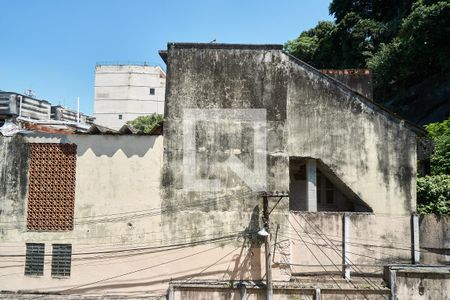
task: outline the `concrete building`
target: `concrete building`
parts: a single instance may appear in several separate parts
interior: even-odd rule
[[[51,105],[50,101],[35,98],[34,96],[20,94],[20,93],[0,91],[0,125],[7,120],[12,120],[15,122],[19,119],[32,122],[43,123],[50,123],[54,121],[53,123],[72,123],[74,124],[78,122],[82,125],[88,124],[90,125],[94,123],[94,118],[79,111],[79,121],[78,118],[78,112],[76,111],[60,105]]]
[[[26,118],[37,120],[49,120],[51,117],[51,104],[46,100],[37,99],[30,96],[24,95],[19,93],[11,92],[0,91],[0,120],[4,120],[20,116]]]
[[[94,116],[98,124],[114,129],[118,129],[123,126],[126,122],[134,119],[139,116],[149,115],[155,113],[164,114],[165,87],[166,75],[163,69],[158,66],[144,65],[100,64],[96,66],[95,75],[95,85]]]
[[[448,264],[449,218],[430,216],[418,218],[415,214],[415,186],[416,140],[422,131],[404,122],[345,85],[284,53],[279,45],[170,44],[162,54],[168,66],[168,94],[165,114],[164,135],[138,135],[125,126],[118,132],[93,125],[87,133],[72,132],[56,134],[41,127],[9,137],[0,137],[0,179],[4,185],[0,192],[0,298],[31,299],[42,296],[47,299],[127,298],[174,299],[264,299],[268,265],[272,271],[274,299],[424,299],[450,293],[450,270],[448,266],[429,268],[417,264]],[[271,239],[262,238],[258,233],[266,225]],[[272,196],[266,208],[263,202],[262,191]],[[262,218],[262,211],[270,211],[268,221]]]
[[[60,105],[54,105],[56,106],[51,106],[51,119],[55,120],[71,122],[77,122],[89,124],[93,124],[95,120],[95,118],[84,114],[84,113],[76,111]]]

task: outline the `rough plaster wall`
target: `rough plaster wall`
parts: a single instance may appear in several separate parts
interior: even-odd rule
[[[395,217],[365,213],[349,213],[349,246],[347,256],[351,265],[351,272],[356,273],[364,272],[381,275],[383,271],[383,265],[391,263],[398,264],[411,262],[411,224],[409,216]],[[315,257],[324,265],[329,272],[340,272],[343,261],[343,222],[344,214],[336,212],[312,213],[302,212],[290,212],[289,219],[294,228],[290,231],[289,237],[292,242],[292,256],[291,260],[293,273],[300,273],[323,272],[323,268],[319,264]]]
[[[412,233],[410,216],[395,216],[371,214],[356,214],[350,214],[350,253],[349,257],[353,263],[359,265],[358,269],[364,272],[373,273],[381,273],[383,265],[392,263],[399,264],[408,264],[412,262],[411,249],[411,235]]]
[[[163,137],[136,136],[42,135],[37,134],[23,138],[17,136],[13,139],[2,138],[2,158],[15,164],[3,169],[2,177],[10,182],[11,194],[2,194],[2,205],[8,207],[8,213],[3,215],[0,236],[0,255],[4,257],[0,263],[0,291],[20,291],[58,292],[75,294],[108,295],[119,298],[124,295],[135,296],[165,295],[170,280],[204,279],[234,280],[252,278],[262,278],[264,274],[264,254],[261,247],[252,245],[251,239],[245,237],[222,240],[194,246],[185,244],[192,240],[205,240],[223,234],[220,227],[209,230],[203,230],[209,223],[192,222],[192,226],[181,227],[176,224],[163,226],[161,219],[161,202],[160,193],[163,147]],[[27,143],[77,143],[77,180],[75,206],[75,230],[62,232],[45,232],[27,231],[25,226],[26,214],[25,209],[12,211],[10,202],[26,208],[26,183],[27,168],[14,159],[27,157],[27,151],[16,157],[20,149],[27,149]],[[71,243],[73,247],[71,278],[51,278],[51,252],[53,243]],[[25,242],[45,243],[45,263],[43,276],[24,276]],[[274,267],[274,278],[286,278],[279,274],[282,268]],[[171,231],[184,232],[178,239]],[[258,214],[254,214],[253,222],[258,223]],[[20,166],[20,172],[12,171],[15,166]],[[229,219],[229,225],[233,226],[234,219]],[[23,189],[23,194],[15,193],[19,189]],[[14,142],[6,144],[5,140]]]
[[[450,293],[450,276],[446,274],[425,274],[408,272],[397,273],[397,299],[412,299],[416,300],[437,299],[448,300]],[[422,287],[423,289],[422,295],[420,294]]]
[[[166,242],[161,238],[160,213],[151,210],[161,206],[160,195],[160,186],[162,162],[162,136],[125,136],[45,135],[23,136],[18,135],[12,138],[0,137],[1,177],[2,187],[0,191],[1,222],[0,229],[0,255],[25,255],[25,242],[37,242],[46,244],[46,253],[51,254],[51,243],[72,243],[74,253],[111,251],[136,247],[146,243],[158,246]],[[77,158],[74,231],[48,232],[27,231],[26,222],[28,156],[28,143],[61,143],[77,143]],[[113,258],[100,255],[87,257],[73,256],[72,274],[70,279],[52,279],[50,273],[51,255],[45,257],[44,277],[24,276],[24,257],[5,258],[1,263],[0,271],[2,278],[0,282],[0,290],[57,290],[69,286],[74,286],[102,279],[127,270],[132,271],[142,266],[142,259],[154,260],[154,256],[120,257]],[[103,285],[97,285],[96,292],[103,293],[109,289]],[[86,289],[81,292],[93,292]],[[156,287],[149,285],[150,290]]]
[[[25,214],[26,208],[26,203],[24,200],[27,194],[28,178],[29,150],[28,145],[23,142],[23,138],[19,136],[11,138],[3,137],[0,138],[0,195],[0,222],[5,220],[17,221]],[[8,231],[7,226],[0,226],[0,234],[4,234]]]
[[[446,215],[431,215],[425,215],[420,217],[420,234],[419,232],[421,251],[421,263],[428,264],[450,264],[450,216]]]
[[[152,218],[133,218],[129,220],[120,218],[111,223],[111,215],[143,211],[160,207],[160,180],[162,160],[162,137],[148,136],[99,136],[77,135],[45,135],[16,136],[8,143],[6,138],[2,138],[3,145],[1,149],[14,149],[23,155],[16,155],[9,152],[4,152],[11,163],[10,167],[3,168],[2,172],[9,172],[5,179],[11,182],[10,189],[0,195],[5,199],[2,203],[17,203],[16,206],[26,207],[27,201],[27,182],[28,166],[26,162],[28,155],[28,143],[77,143],[76,187],[75,196],[75,230],[58,233],[26,231],[25,227],[26,213],[24,208],[13,210],[11,205],[5,218],[16,218],[19,222],[13,225],[15,229],[4,231],[1,237],[6,241],[19,239],[26,240],[51,238],[55,236],[71,239],[89,239],[92,235],[102,240],[113,240],[128,241],[136,238],[140,235],[145,235],[147,230],[146,226],[155,227],[159,227],[159,215]],[[109,221],[108,222],[92,221],[92,218]],[[90,219],[88,223],[84,218]],[[139,224],[144,226],[132,226]]]
[[[356,74],[343,74],[337,73],[335,74],[327,74],[330,76],[349,86],[349,87],[370,99],[373,99],[373,93],[372,74],[366,74],[362,73]]]
[[[402,123],[387,114],[327,77],[291,57],[287,111],[289,138],[289,156],[311,157],[320,159],[376,213],[397,214],[408,214],[415,209],[416,143],[415,134]]]
[[[186,192],[183,188],[183,133],[182,122],[184,109],[189,108],[257,109],[262,108],[267,109],[267,179],[268,191],[288,191],[288,159],[285,154],[286,138],[285,122],[286,118],[287,73],[277,52],[267,51],[208,49],[178,49],[174,47],[169,49],[168,58],[168,75],[164,135],[164,160],[163,183],[164,191],[163,204],[179,208],[182,213],[167,213],[163,215],[163,226],[168,226],[170,234],[165,237],[170,240],[176,238],[198,238],[190,233],[209,234],[214,237],[242,231],[255,233],[259,228],[262,198],[252,191],[233,171],[223,166],[222,162],[230,151],[238,153],[237,157],[249,168],[253,169],[253,160],[251,148],[252,131],[238,130],[241,125],[244,129],[246,124],[236,124],[204,122],[196,126],[196,146],[198,159],[197,176],[206,179],[219,178],[224,189],[218,192]],[[274,212],[272,218],[272,229],[279,223],[283,223],[288,202],[286,198]],[[191,203],[197,203],[205,200],[205,205],[185,208]],[[177,228],[189,228],[191,232],[180,232]]]

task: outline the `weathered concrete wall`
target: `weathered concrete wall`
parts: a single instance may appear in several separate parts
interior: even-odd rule
[[[304,300],[317,299],[316,294],[320,293],[320,299],[332,300],[345,299],[349,300],[358,299],[369,299],[373,300],[382,299],[388,299],[389,295],[388,291],[379,292],[361,289],[361,290],[324,289],[319,292],[312,288],[296,289],[297,288],[279,287],[281,288],[274,288],[273,299],[278,300]],[[173,299],[176,300],[192,300],[196,299],[209,300],[220,299],[239,300],[243,299],[254,300],[265,300],[266,296],[264,287],[254,288],[247,288],[246,294],[247,298],[243,298],[241,290],[238,288],[219,288],[212,286],[196,287],[182,286],[174,288]]]
[[[450,291],[450,274],[432,274],[434,273],[423,274],[412,272],[397,272],[397,299],[406,299],[423,300],[427,299],[440,300],[445,300],[449,299]]]
[[[376,274],[380,276],[383,272],[383,266],[390,263],[411,263],[411,218],[407,216],[392,217],[367,213],[349,213],[348,247],[345,253],[343,248],[344,238],[344,213],[314,213],[296,212],[290,214],[289,218],[291,229],[287,238],[292,242],[291,268],[293,274],[306,275],[311,274],[321,274],[325,275],[338,273],[343,274],[344,255],[347,257],[351,273],[358,276],[362,274]]]
[[[392,299],[412,299],[416,300],[427,299],[440,300],[449,299],[450,289],[450,268],[447,266],[436,266],[432,267],[424,265],[390,265],[385,267],[384,277],[388,286],[391,287]]]
[[[376,213],[397,214],[408,214],[415,210],[416,188],[416,136],[406,125],[365,99],[333,80],[294,58],[286,58],[289,63],[288,103],[287,105],[289,130],[288,147],[290,156],[304,156],[320,159]]]
[[[23,137],[18,136],[17,138],[12,139],[4,138],[0,138],[0,180],[1,184],[0,191],[0,220],[7,219],[11,221],[11,222],[21,220],[26,210],[26,204],[25,200],[27,195],[28,177],[28,167],[29,151],[28,146],[24,141]],[[0,232],[4,233],[4,226],[0,226]]]
[[[160,193],[163,147],[163,138],[154,136],[34,135],[1,138],[0,159],[2,166],[1,181],[6,183],[2,188],[0,202],[0,291],[100,295],[112,297],[165,296],[170,279],[189,280],[198,278],[232,280],[253,278],[260,279],[264,276],[264,253],[260,241],[252,240],[252,235],[236,235],[242,230],[233,226],[233,232],[222,231],[219,224],[208,222],[197,224],[194,219],[190,226],[180,226],[176,221],[175,216],[183,214],[187,204],[171,209],[174,216],[174,223],[168,224],[161,221],[162,212],[169,208],[162,206]],[[50,143],[77,143],[76,181],[74,231],[40,232],[26,230],[28,143]],[[51,276],[52,247],[54,243],[72,243],[72,268],[70,278],[55,278]],[[44,276],[24,276],[26,242],[45,243]],[[287,278],[280,275],[282,267],[274,267],[274,278]],[[232,228],[234,220],[225,220]]]
[[[420,232],[421,258],[421,262],[425,264],[450,264],[450,216],[446,215],[435,215],[431,214],[420,217]]]
[[[244,231],[253,234],[259,230],[262,207],[262,197],[248,187],[240,177],[223,163],[232,152],[250,169],[254,168],[253,145],[253,131],[247,122],[229,122],[226,117],[212,122],[201,122],[201,126],[196,126],[197,169],[188,170],[199,178],[206,179],[219,179],[222,187],[218,192],[186,191],[183,186],[183,114],[185,109],[267,109],[267,191],[287,191],[289,183],[288,160],[286,153],[286,118],[287,74],[276,51],[258,51],[246,49],[218,49],[178,48],[174,46],[169,49],[168,60],[168,73],[164,133],[164,166],[163,183],[164,191],[163,204],[175,207],[181,206],[194,202],[203,201],[206,205],[183,209],[179,214],[165,213],[162,218],[163,223],[173,229],[169,238],[190,238],[189,234],[177,231],[176,228],[190,228],[192,232],[204,232],[203,226],[209,227],[209,231],[225,234],[240,231]],[[289,200],[284,199],[273,213],[272,219],[284,224]]]
[[[330,76],[336,79],[341,82],[368,98],[373,100],[373,83],[372,72],[367,69],[322,69],[321,72]]]
[[[416,134],[404,123],[336,81],[282,52],[279,46],[263,46],[204,44],[170,44],[167,54],[168,76],[166,103],[164,174],[163,183],[165,190],[164,202],[173,206],[195,200],[213,199],[214,204],[202,210],[196,209],[176,218],[177,225],[187,226],[193,218],[199,223],[210,221],[214,224],[221,224],[225,231],[246,227],[252,211],[260,201],[254,194],[249,195],[249,188],[224,162],[231,153],[241,153],[236,156],[251,170],[254,159],[248,145],[252,140],[251,131],[237,130],[240,126],[246,127],[245,121],[238,124],[207,122],[197,124],[195,135],[198,161],[197,169],[189,170],[202,179],[218,179],[224,188],[219,193],[189,192],[183,190],[183,114],[185,109],[267,109],[267,191],[289,190],[289,157],[309,157],[319,159],[327,165],[334,174],[376,213],[408,215],[415,210]],[[163,222],[174,223],[174,217],[163,217]],[[230,226],[224,220],[239,220]],[[278,212],[282,212],[288,206],[280,206]],[[206,213],[212,210],[216,212],[213,217]]]

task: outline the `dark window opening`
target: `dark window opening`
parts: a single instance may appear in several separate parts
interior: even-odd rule
[[[328,179],[326,179],[326,203],[329,204],[333,204],[334,202],[334,187],[330,180]]]
[[[45,245],[42,243],[26,243],[26,252],[25,271],[25,275],[31,275],[42,276],[44,268],[44,261]]]
[[[322,203],[322,177],[318,171],[316,180],[317,194],[317,200],[319,204]]]
[[[51,272],[52,276],[58,276],[69,277],[71,270],[71,265],[72,245],[70,244],[53,244],[52,261],[52,267]]]
[[[155,88],[150,88],[149,94],[151,95],[155,95]]]
[[[119,114],[118,117],[119,120],[122,120],[122,114]]]
[[[311,158],[305,157],[290,157],[289,162],[289,209],[292,211],[308,211],[311,204],[311,211],[315,211],[315,203],[318,211],[371,211],[371,208],[356,194],[325,164],[319,159],[315,159],[315,163]],[[316,198],[312,197],[314,191],[316,194]]]

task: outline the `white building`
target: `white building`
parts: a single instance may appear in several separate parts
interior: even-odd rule
[[[139,116],[148,115],[155,113],[164,114],[165,85],[166,79],[166,75],[163,69],[158,66],[150,66],[145,64],[139,65],[123,65],[119,64],[97,65],[95,76],[95,90],[94,115],[96,119],[96,123],[113,129],[118,129],[128,121],[132,120]]]

